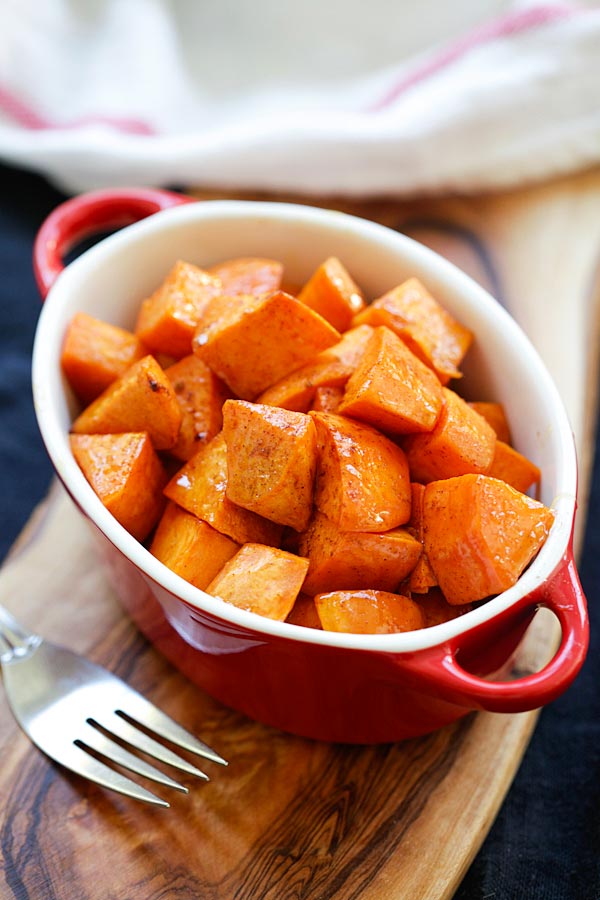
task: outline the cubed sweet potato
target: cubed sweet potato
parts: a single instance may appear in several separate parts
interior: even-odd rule
[[[490,425],[457,394],[443,387],[444,404],[432,432],[407,435],[402,443],[407,455],[412,480],[424,483],[469,473],[487,473],[492,463],[495,451],[496,435]]]
[[[298,294],[298,299],[325,318],[340,332],[346,331],[350,327],[353,316],[365,308],[365,302],[362,292],[350,275],[346,268],[337,257],[330,257],[319,266]]]
[[[180,358],[191,353],[191,342],[200,314],[210,299],[223,292],[220,280],[199,267],[183,261],[178,261],[163,282],[153,294],[142,302],[135,327],[135,333],[153,353],[161,353]]]
[[[222,431],[207,444],[200,448],[169,481],[164,490],[165,495],[170,499],[240,545],[250,541],[278,547],[281,539],[282,527],[235,504],[227,498],[227,447]]]
[[[334,590],[369,588],[394,591],[413,569],[422,551],[422,545],[403,527],[380,533],[340,531],[330,519],[317,511],[307,529],[300,537],[298,553],[310,561],[309,571],[302,592],[313,594]]]
[[[155,359],[149,355],[136,362],[98,397],[82,411],[72,424],[72,432],[77,433],[99,434],[147,431],[156,450],[164,450],[173,447],[178,437],[182,415],[179,403],[169,380]]]
[[[425,550],[444,596],[450,604],[462,604],[478,601],[504,591],[513,585],[546,540],[554,518],[552,510],[498,479],[483,475],[468,474],[429,483],[425,490],[423,509]]]
[[[486,401],[470,401],[469,405],[479,413],[490,425],[494,430],[498,439],[508,444],[512,443],[510,427],[504,407],[501,403]]]
[[[440,305],[417,278],[410,279],[378,298],[354,318],[354,324],[385,325],[395,332],[413,352],[436,372],[441,382],[445,384],[452,378],[460,377],[459,365],[473,340],[473,334],[453,318],[445,308]]]
[[[82,403],[87,404],[97,397],[135,362],[148,354],[148,350],[136,335],[127,330],[103,321],[82,312],[77,312],[68,325],[63,344],[61,355],[61,366],[72,389]]]
[[[70,444],[74,457],[86,478],[106,508],[125,529],[139,541],[144,541],[159,520],[165,505],[162,491],[168,476],[146,432],[115,434],[70,434]]]
[[[321,386],[316,389],[311,406],[311,410],[322,412],[331,412],[336,413],[344,395],[344,390],[342,387],[330,386]]]
[[[211,317],[210,306],[207,311],[207,324],[201,323],[195,333],[193,344],[194,352],[221,378],[226,382],[238,398],[252,400],[274,383],[314,358],[320,351],[338,341],[339,333],[323,318],[283,290],[256,297],[239,294],[237,305],[228,316]]]
[[[312,419],[305,414],[240,400],[227,400],[223,407],[223,433],[227,447],[227,466],[228,472],[226,496],[233,502],[270,520],[302,532],[306,528],[312,512],[313,489],[317,463],[316,450],[316,430]]]
[[[223,295],[247,294],[258,295],[271,292],[280,289],[283,275],[283,264],[277,260],[255,257],[242,257],[224,261],[208,267],[207,272],[221,281]]]
[[[387,327],[378,327],[374,331],[354,372],[347,383],[344,396],[338,410],[340,414],[347,415],[368,423],[388,434],[395,435],[433,430],[443,405],[442,387],[436,374],[429,368]]]
[[[534,485],[539,484],[541,477],[541,471],[537,465],[503,441],[496,440],[494,457],[490,468],[487,474],[502,480],[506,482],[519,491],[525,493]]]
[[[212,439],[222,429],[222,406],[226,399],[231,396],[229,389],[196,355],[190,354],[164,370],[170,381],[182,411],[181,425],[176,443],[170,450],[173,455],[184,461],[188,459],[205,443]]]
[[[310,408],[318,387],[341,387],[345,384],[353,372],[373,332],[370,326],[364,325],[350,330],[342,335],[340,340],[328,348],[322,351],[310,362],[281,379],[257,397],[257,402],[306,413]]]
[[[204,589],[218,573],[227,561],[240,549],[238,544],[214,529],[207,523],[172,502],[168,502],[158,525],[150,546],[150,552],[175,573],[200,589]]]
[[[256,402],[267,405],[304,413],[309,411],[317,389],[323,387],[330,387],[343,388],[352,372],[351,366],[338,360],[330,360],[323,362],[314,362],[302,367],[279,381],[258,396]]]
[[[299,625],[305,627],[313,628],[318,630],[322,630],[321,623],[316,608],[313,597],[304,593],[300,593],[286,619],[289,624]]]
[[[321,352],[315,362],[333,361],[335,360],[347,364],[353,371],[361,358],[368,343],[373,334],[374,329],[368,325],[359,325],[348,330],[343,333],[337,342]]]
[[[224,566],[220,572],[207,587],[207,592],[241,608],[275,620],[284,621],[290,612],[301,588],[308,566],[308,561],[282,550],[254,543],[247,543]]]
[[[423,547],[423,550],[409,576],[407,584],[409,591],[420,594],[428,592],[430,588],[437,585],[437,580]],[[419,483],[413,482],[411,486],[412,503],[411,508],[411,516],[406,526],[408,531],[424,546],[423,506],[425,486]]]
[[[315,505],[343,531],[361,531],[378,532],[390,530],[409,521],[411,507],[411,492],[408,465],[403,450],[371,426],[334,414],[310,412],[317,429],[318,456]]]
[[[457,605],[450,605],[439,588],[433,587],[425,593],[420,593],[416,600],[423,614],[425,622],[423,627],[430,627],[450,621],[465,614],[472,609],[471,604]]]
[[[323,629],[329,631],[362,634],[386,634],[413,631],[424,627],[424,617],[418,605],[409,597],[389,592],[373,590],[355,590],[351,591],[338,591],[320,594],[315,597],[315,604]]]

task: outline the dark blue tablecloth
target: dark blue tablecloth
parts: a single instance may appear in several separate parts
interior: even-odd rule
[[[589,516],[581,573],[591,611],[592,639],[589,657],[575,685],[561,698],[542,712],[539,723],[514,783],[493,828],[456,894],[456,900],[596,900],[600,897],[600,650],[594,623],[600,580],[600,527],[596,522],[600,504],[600,458],[595,465]],[[30,363],[32,343],[40,302],[32,274],[31,257],[34,234],[48,212],[64,198],[41,179],[30,174],[0,167],[0,483],[3,517],[0,533],[0,559],[4,556],[36,505],[45,496],[52,474],[36,425],[31,396]],[[401,898],[401,900],[436,900],[432,898]]]

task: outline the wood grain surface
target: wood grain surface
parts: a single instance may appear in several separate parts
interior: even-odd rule
[[[228,710],[189,683],[147,643],[124,616],[97,563],[88,534],[70,500],[57,485],[33,516],[0,574],[1,600],[27,625],[108,667],[224,755],[231,765],[226,769],[206,763],[210,783],[184,778],[189,795],[169,794],[170,810],[154,809],[102,790],[53,764],[32,746],[14,722],[5,702],[0,702],[0,823],[1,897],[19,900],[188,900],[288,900],[423,898],[435,900],[451,897],[489,829],[514,776],[536,722],[536,712],[512,716],[477,714],[427,737],[398,744],[364,748],[314,743],[264,727]],[[600,243],[600,172],[591,172],[525,190],[493,196],[352,204],[322,199],[318,202],[371,217],[414,236],[450,258],[496,294],[528,331],[553,373],[567,405],[580,451],[581,491],[578,544],[584,523],[597,386],[597,266]],[[537,669],[554,651],[556,631],[552,617],[537,616],[517,657],[515,674]]]

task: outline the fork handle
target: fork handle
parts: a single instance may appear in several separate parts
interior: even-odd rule
[[[35,651],[42,641],[41,637],[22,626],[9,611],[0,605],[0,663],[5,664],[17,659],[21,660]]]

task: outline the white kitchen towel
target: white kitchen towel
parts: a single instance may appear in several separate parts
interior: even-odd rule
[[[36,170],[70,192],[111,185],[137,184],[341,194],[357,197],[506,187],[571,171],[600,162],[600,9],[597,5],[527,4],[492,0],[367,0],[196,0],[3,0],[0,30],[0,161]]]

